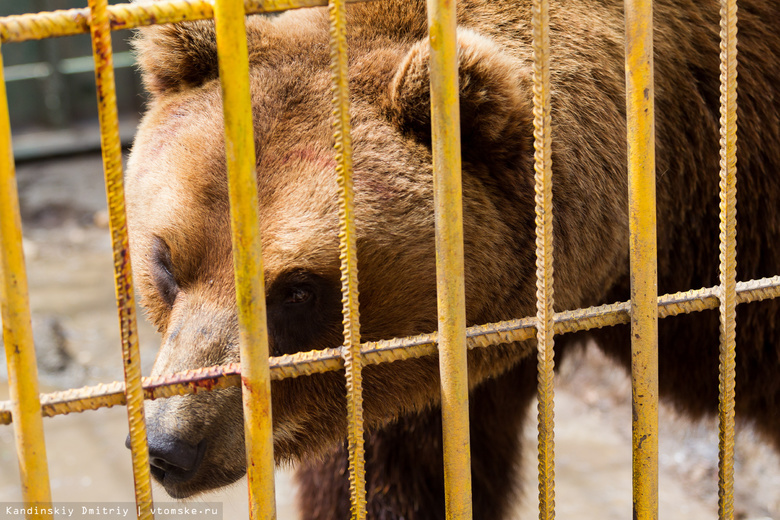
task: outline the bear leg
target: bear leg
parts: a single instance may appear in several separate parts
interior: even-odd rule
[[[401,418],[379,431],[370,433],[366,438],[367,517],[372,520],[445,520],[441,420],[441,410],[436,408],[429,411]],[[470,394],[470,423],[472,475],[473,519],[499,520],[511,512],[516,495],[516,471],[519,465],[522,423],[536,391],[536,373],[535,360],[529,360],[503,375],[481,385]],[[297,472],[301,518],[307,520],[342,520],[350,518],[347,447],[343,446],[321,460],[302,463]]]

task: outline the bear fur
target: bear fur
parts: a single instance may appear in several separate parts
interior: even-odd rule
[[[214,31],[211,21],[144,28],[135,42],[151,101],[132,150],[127,176],[128,217],[136,279],[144,307],[164,338],[153,372],[159,374],[239,361],[221,105]],[[432,332],[437,326],[426,9],[422,0],[381,0],[348,6],[348,41],[362,340],[369,341]],[[328,16],[323,8],[247,19],[259,200],[271,352],[276,355],[340,346],[342,339],[337,225],[337,195],[331,121]],[[469,325],[535,315],[535,255],[530,0],[463,0],[457,3],[467,311]],[[629,299],[623,1],[578,0],[551,4],[555,307],[560,311]],[[718,285],[719,5],[711,0],[656,0],[654,14],[659,294]],[[429,357],[364,368],[368,510],[371,519],[444,519],[438,360]],[[747,280],[780,274],[780,35],[780,3],[770,0],[743,0],[739,9],[739,85],[737,278]],[[469,351],[474,518],[500,519],[511,510],[523,423],[536,389],[535,360],[516,344]],[[346,428],[343,372],[273,382],[274,445],[277,462],[302,461],[298,474],[303,519],[342,519],[350,516],[344,440]],[[183,497],[235,481],[245,470],[240,388],[146,402],[153,473],[173,497]],[[718,314],[714,310],[660,320],[659,326],[660,394],[695,420],[718,410]],[[738,306],[736,417],[754,427],[780,450],[780,300]],[[590,338],[622,365],[629,367],[630,335],[627,325],[556,337],[556,359]]]

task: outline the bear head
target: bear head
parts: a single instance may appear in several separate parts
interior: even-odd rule
[[[213,22],[206,21],[143,28],[135,44],[151,100],[133,146],[126,179],[129,227],[136,284],[148,315],[163,337],[152,374],[156,375],[239,361],[238,338],[221,98]],[[338,195],[334,162],[328,20],[322,9],[286,13],[278,18],[250,17],[247,21],[258,191],[271,356],[340,346],[343,342],[338,240]],[[381,24],[363,26],[355,19],[349,40],[352,136],[362,341],[381,340],[435,331],[437,324],[432,161],[430,140],[429,47],[423,12],[404,30],[384,33]],[[534,313],[533,139],[530,65],[511,57],[502,46],[470,29],[459,29],[458,44],[466,264],[467,319],[472,325]],[[153,474],[173,497],[183,497],[235,481],[245,473],[241,389],[231,388],[145,403]],[[336,372],[274,382],[272,392],[275,458],[279,462],[322,453],[342,440],[346,432],[344,375]],[[381,426],[399,415],[435,405],[439,398],[438,361],[433,357],[365,367],[364,415],[368,429]],[[509,346],[470,354],[469,369],[471,385],[511,367],[521,356]]]

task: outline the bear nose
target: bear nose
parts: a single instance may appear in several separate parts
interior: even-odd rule
[[[186,482],[194,477],[203,459],[203,454],[205,450],[205,440],[193,446],[193,445],[173,435],[154,431],[150,429],[148,433],[149,458],[151,474],[162,483]],[[125,443],[126,447],[130,448],[130,437],[128,436]]]

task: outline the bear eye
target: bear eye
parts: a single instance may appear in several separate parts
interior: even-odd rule
[[[341,294],[338,271],[327,277],[299,269],[279,274],[268,287],[267,300],[267,312],[270,346],[273,355],[291,354],[311,350],[317,350],[341,344],[342,316]]]
[[[306,303],[313,298],[313,291],[307,287],[298,285],[290,287],[283,301],[284,305],[298,305]]]
[[[152,274],[155,286],[162,298],[169,307],[173,307],[177,295],[179,291],[179,286],[175,277],[170,248],[164,240],[158,237],[155,237],[152,250],[153,262]]]

